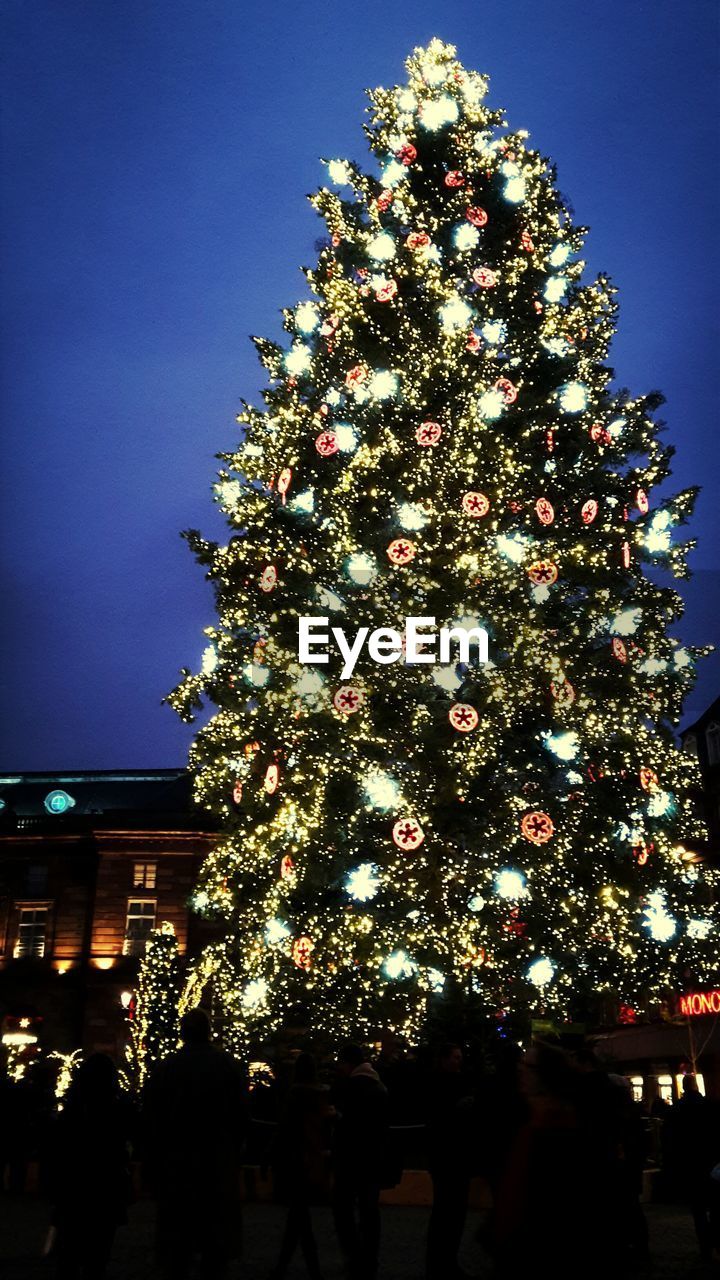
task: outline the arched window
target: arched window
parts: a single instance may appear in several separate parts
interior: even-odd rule
[[[693,733],[688,733],[683,740],[683,748],[686,754],[696,758],[698,754],[697,741],[697,736]]]

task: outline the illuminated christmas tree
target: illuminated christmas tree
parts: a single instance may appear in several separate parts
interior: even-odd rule
[[[141,962],[137,986],[131,1008],[132,1013],[130,1042],[127,1049],[127,1061],[136,1091],[141,1091],[154,1066],[178,1047],[178,1009],[181,992],[178,945],[174,929],[170,922],[163,922],[149,936]]]
[[[226,546],[187,535],[215,588],[218,616],[198,675],[187,673],[170,701],[188,719],[205,698],[217,707],[191,748],[198,800],[221,821],[225,834],[204,865],[195,905],[227,922],[225,940],[207,949],[194,972],[194,990],[210,979],[237,1040],[264,1035],[292,1017],[333,1034],[373,1035],[386,1026],[417,1037],[430,1010],[465,993],[488,1010],[587,1015],[597,997],[636,1006],[710,966],[715,914],[708,880],[685,855],[681,842],[702,834],[688,801],[696,769],[676,748],[673,732],[698,654],[666,635],[683,610],[678,594],[645,573],[651,564],[685,577],[687,544],[673,544],[673,529],[691,515],[694,491],[652,502],[672,457],[652,417],[662,398],[614,391],[606,358],[616,319],[614,290],[606,277],[581,284],[583,235],[555,187],[553,167],[485,103],[487,80],[462,68],[452,47],[434,41],[407,60],[408,83],[370,93],[370,171],[340,159],[328,162],[330,184],[311,198],[329,231],[315,268],[305,272],[310,297],[284,313],[287,345],[255,339],[269,382],[263,409],[242,406],[242,443],[225,456],[215,492],[232,531]],[[325,664],[298,661],[298,620],[318,616],[351,637],[360,626],[404,631],[408,616],[487,630],[490,660],[408,662],[391,634],[373,658],[365,646],[350,677],[334,648]]]

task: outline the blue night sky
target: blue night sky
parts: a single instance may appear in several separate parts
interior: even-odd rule
[[[464,64],[490,74],[492,105],[505,105],[511,125],[530,129],[532,144],[553,157],[579,222],[590,226],[588,270],[607,269],[620,289],[621,317],[612,357],[619,381],[637,393],[658,387],[668,396],[664,414],[677,454],[673,488],[704,484],[693,531],[700,539],[682,632],[686,641],[720,643],[720,470],[716,420],[718,335],[717,0],[609,0],[597,7],[574,0],[445,0],[441,3],[244,3],[240,0],[6,0],[2,8],[4,104],[4,426],[2,717],[5,735],[0,766],[8,770],[171,766],[184,763],[190,733],[160,701],[183,665],[196,666],[213,616],[210,592],[177,531],[186,526],[219,532],[210,494],[217,451],[233,446],[238,398],[257,398],[263,376],[247,334],[279,334],[279,308],[304,295],[299,265],[311,263],[321,226],[303,197],[324,179],[318,156],[363,156],[363,88],[401,80],[406,54],[435,34],[456,44]],[[688,718],[720,692],[720,656],[707,660]]]

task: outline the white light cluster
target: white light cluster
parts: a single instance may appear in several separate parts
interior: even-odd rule
[[[526,884],[524,875],[518,870],[507,868],[498,872],[495,878],[495,890],[498,897],[509,900],[515,900],[527,896]]]
[[[368,585],[375,577],[377,573],[376,561],[368,553],[359,552],[350,556],[346,563],[346,571],[349,578],[357,584]]]
[[[400,798],[400,789],[396,780],[390,775],[382,770],[376,769],[368,772],[363,781],[363,788],[369,807],[385,811],[395,808]]]
[[[667,910],[662,890],[657,890],[648,896],[643,924],[648,930],[654,940],[662,942],[668,941],[676,933],[677,923]]]
[[[447,94],[435,99],[430,99],[421,103],[418,110],[418,115],[421,125],[429,131],[436,131],[457,121],[459,114],[459,109],[456,100]]]
[[[368,256],[377,261],[388,261],[395,257],[397,249],[396,243],[393,237],[387,232],[382,232],[369,241],[367,245],[367,250]]]
[[[555,973],[555,966],[551,960],[546,957],[540,957],[529,966],[527,973],[527,977],[530,982],[541,989],[551,983]]]
[[[350,183],[352,179],[352,171],[348,163],[343,160],[333,160],[328,163],[328,171],[331,181],[337,185],[346,185]]]
[[[402,528],[412,531],[417,531],[423,528],[428,522],[428,516],[423,506],[416,503],[400,503],[397,509],[397,516],[398,522]]]
[[[410,977],[416,972],[416,966],[404,950],[399,950],[392,953],[385,961],[383,967],[386,976],[392,979],[405,978]]]
[[[371,863],[363,863],[350,872],[346,878],[345,885],[348,894],[357,901],[364,902],[371,900],[375,897],[380,886],[377,867]]]
[[[305,345],[296,343],[292,347],[290,351],[285,354],[284,362],[287,372],[294,376],[307,372],[312,367],[312,351]]]
[[[320,315],[317,307],[312,302],[301,302],[296,308],[295,313],[295,326],[302,333],[306,335],[313,333],[320,323]]]
[[[509,535],[501,534],[496,537],[496,545],[497,549],[500,554],[514,563],[520,564],[525,558],[528,546],[528,540],[520,534]]]
[[[558,758],[564,761],[570,761],[577,756],[580,745],[579,735],[573,731],[567,731],[559,734],[546,733],[543,735],[545,744],[548,750],[552,751]]]
[[[579,382],[569,382],[558,389],[557,397],[561,407],[565,413],[572,414],[581,413],[586,409],[588,401],[588,395],[586,386]]]
[[[460,298],[456,297],[445,303],[439,310],[440,320],[443,330],[452,331],[469,327],[473,313],[471,307]]]
[[[499,390],[491,389],[484,392],[480,397],[478,401],[478,410],[482,418],[492,421],[496,420],[501,416],[504,411],[506,403],[503,395]]]

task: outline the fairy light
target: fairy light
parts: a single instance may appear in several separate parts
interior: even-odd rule
[[[231,531],[223,546],[190,534],[190,543],[216,588],[218,615],[196,673],[186,675],[169,700],[189,720],[212,698],[191,752],[197,800],[222,833],[206,860],[192,902],[226,932],[190,965],[178,1008],[192,1007],[210,983],[229,1043],[243,1052],[278,1032],[290,1007],[307,1007],[316,1031],[362,1038],[382,1025],[410,1039],[419,1036],[430,1006],[449,990],[474,991],[489,1009],[572,1017],[578,1003],[610,990],[635,1007],[672,984],[682,964],[701,981],[715,970],[717,872],[676,852],[703,834],[690,802],[698,767],[658,727],[678,719],[697,655],[666,635],[668,603],[643,568],[654,556],[682,577],[686,550],[671,535],[692,513],[692,493],[678,495],[651,513],[637,505],[637,492],[658,493],[668,462],[646,399],[617,394],[607,380],[616,296],[607,278],[583,282],[582,239],[544,160],[486,99],[486,81],[461,67],[452,47],[435,39],[408,58],[406,83],[371,98],[372,178],[339,157],[328,164],[329,184],[311,198],[329,233],[307,280],[314,296],[283,312],[288,347],[256,340],[268,378],[265,404],[240,409],[241,437],[214,489]],[[322,613],[331,627],[404,629],[405,618],[432,616],[438,628],[482,611],[490,637],[490,662],[372,663],[364,650],[348,680],[335,659],[298,670],[297,618]],[[168,1014],[146,956],[137,995],[143,1033]],[[479,717],[472,731],[458,732],[458,705]],[[411,557],[387,556],[397,541],[413,544]],[[550,524],[537,517],[540,498],[555,508]]]

